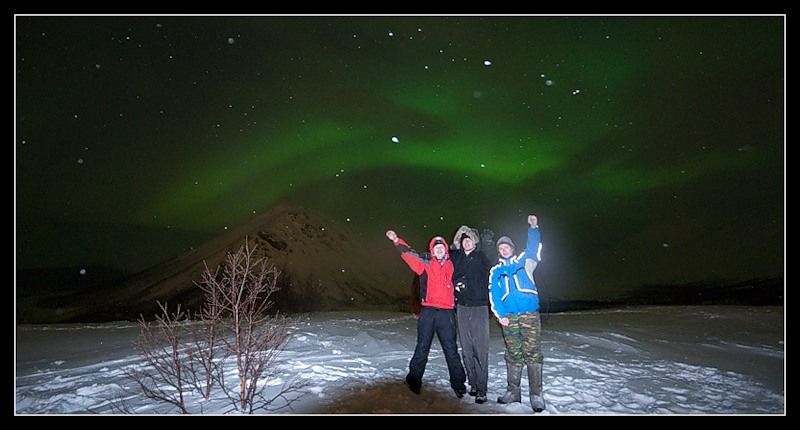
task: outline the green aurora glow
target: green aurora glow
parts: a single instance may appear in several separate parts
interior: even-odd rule
[[[151,262],[180,252],[282,201],[301,204],[376,236],[388,226],[401,226],[415,241],[450,233],[463,223],[515,234],[527,211],[539,213],[562,270],[600,274],[603,283],[738,278],[779,275],[783,271],[784,66],[783,17],[17,17],[16,200],[19,267],[107,264],[125,268],[128,256],[151,253]],[[119,260],[97,257],[102,238],[92,236],[96,226],[139,226],[159,237],[193,232],[164,249],[140,248],[135,237],[118,244]],[[735,257],[747,252],[748,264]]]

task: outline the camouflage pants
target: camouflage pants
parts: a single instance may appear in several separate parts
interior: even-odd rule
[[[540,312],[535,312],[518,315],[512,314],[508,316],[509,320],[509,326],[501,327],[506,347],[505,361],[519,365],[526,364],[543,363],[543,356],[539,340],[541,331]]]

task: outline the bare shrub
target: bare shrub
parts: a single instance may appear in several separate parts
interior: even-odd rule
[[[230,401],[234,409],[245,414],[266,406],[292,388],[283,388],[276,394],[268,398],[262,395],[265,380],[273,376],[275,359],[289,337],[287,322],[285,316],[266,314],[273,304],[269,297],[278,290],[277,281],[280,272],[264,257],[255,257],[253,248],[246,242],[236,252],[228,253],[219,267],[212,272],[205,262],[201,280],[196,284],[204,292],[205,300],[200,311],[195,314],[195,322],[184,321],[188,315],[178,307],[175,313],[169,314],[166,305],[159,304],[161,311],[152,325],[139,317],[140,335],[136,345],[144,360],[144,366],[128,372],[149,398],[174,405],[183,413],[188,413],[184,392],[198,392],[206,401],[213,397],[215,386]],[[225,366],[230,363],[235,367],[236,380],[228,384],[225,380]]]

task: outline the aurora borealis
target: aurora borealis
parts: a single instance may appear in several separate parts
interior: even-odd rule
[[[781,276],[784,269],[784,17],[774,16],[16,16],[16,247],[18,268],[106,265],[136,271],[214,236],[281,201],[303,205],[377,238],[390,225],[418,244],[436,234],[449,236],[463,223],[521,239],[527,213],[539,213],[551,273],[561,273],[564,291],[580,294],[651,282],[671,283]]]

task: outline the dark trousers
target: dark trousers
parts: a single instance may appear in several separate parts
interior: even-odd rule
[[[474,306],[476,307],[457,305],[458,330],[461,343],[464,365],[471,388],[481,395],[485,396],[487,392],[488,378],[489,319],[488,306]]]
[[[451,387],[455,390],[464,392],[466,377],[458,352],[457,343],[455,311],[423,306],[418,320],[417,335],[417,342],[414,354],[410,362],[408,377],[415,381],[421,382],[425,369],[434,333],[437,335],[445,356],[448,368]]]

